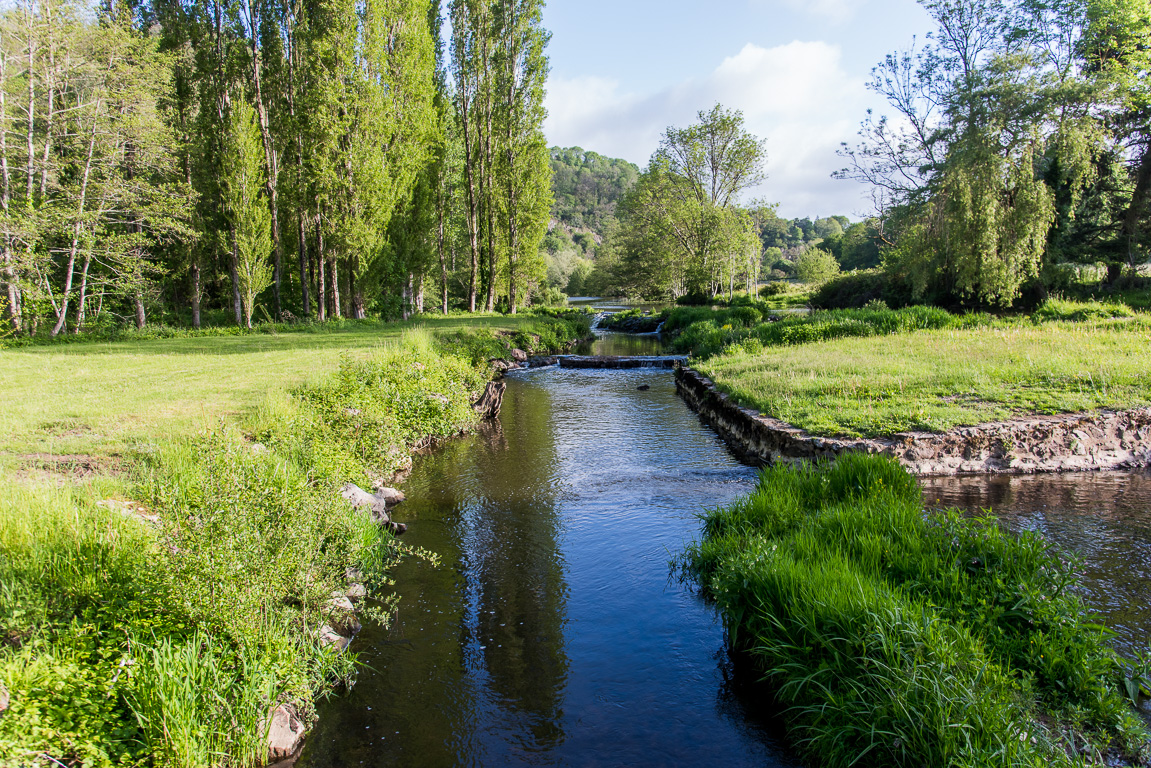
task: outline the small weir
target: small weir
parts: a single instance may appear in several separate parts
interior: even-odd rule
[[[687,356],[632,356],[598,355],[585,356],[579,355],[558,356],[558,363],[561,368],[588,369],[624,369],[643,368],[674,369],[677,364],[687,361]]]

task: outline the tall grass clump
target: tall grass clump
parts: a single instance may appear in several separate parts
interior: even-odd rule
[[[1124,664],[1108,644],[1108,633],[1085,617],[1084,607],[1074,591],[1074,566],[1035,534],[1007,535],[990,517],[968,518],[956,512],[923,512],[917,483],[891,459],[849,453],[830,465],[770,466],[751,495],[705,516],[703,539],[683,554],[678,565],[720,608],[734,646],[749,653],[784,707],[794,742],[815,764],[831,766],[1018,766],[1135,763],[1148,759],[1147,733],[1122,694]]]
[[[169,592],[150,567],[155,550],[153,539],[140,521],[96,505],[93,489],[87,488],[66,492],[29,488],[9,481],[0,488],[0,680],[11,696],[10,708],[0,715],[0,765],[18,766],[48,764],[44,756],[72,764],[99,766],[135,761],[142,753],[135,723],[115,681],[123,679],[126,629],[159,620]],[[176,607],[168,615],[179,615]]]
[[[664,329],[679,332],[672,345],[679,351],[703,358],[711,357],[733,347],[742,347],[752,352],[766,346],[791,346],[847,337],[864,337],[906,333],[920,330],[988,326],[994,322],[990,315],[982,314],[955,315],[937,307],[913,306],[893,310],[881,305],[859,309],[823,310],[802,314],[777,316],[755,306],[737,306],[722,310],[695,307],[672,310]]]

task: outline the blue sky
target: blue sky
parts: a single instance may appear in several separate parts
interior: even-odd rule
[[[883,114],[883,102],[864,87],[872,68],[887,53],[904,48],[932,28],[926,12],[913,0],[669,0],[658,3],[623,0],[553,0],[544,11],[544,24],[552,33],[545,133],[551,145],[578,146],[644,166],[667,125],[689,125],[697,112],[718,102],[744,112],[748,130],[767,140],[769,179],[751,194],[779,204],[779,213],[787,217],[844,214],[856,219],[871,211],[867,190],[859,184],[829,178],[844,163],[835,153],[841,141],[852,141],[869,106]]]

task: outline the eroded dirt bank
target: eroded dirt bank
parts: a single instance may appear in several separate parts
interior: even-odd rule
[[[945,433],[907,432],[876,439],[828,438],[811,435],[803,430],[739,405],[700,373],[682,365],[675,371],[677,392],[738,454],[753,462],[796,461],[831,457],[850,450],[891,455],[917,475],[948,475],[972,473],[1028,473],[1132,468],[1151,465],[1151,408],[1029,417],[953,429]]]

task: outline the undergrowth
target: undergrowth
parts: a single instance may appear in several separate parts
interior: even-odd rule
[[[897,463],[884,457],[848,454],[829,465],[777,465],[764,470],[754,494],[705,515],[703,539],[683,553],[677,565],[720,608],[733,645],[751,654],[784,708],[793,742],[816,764],[830,766],[1009,766],[1146,764],[1149,736],[1125,697],[1125,665],[1108,644],[1108,630],[1091,622],[1073,589],[1076,567],[1035,534],[1008,535],[989,517],[967,518],[954,511],[924,513],[917,484]]]

